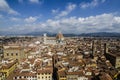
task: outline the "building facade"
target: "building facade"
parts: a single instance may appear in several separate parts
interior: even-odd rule
[[[51,69],[47,69],[49,70],[46,69],[44,70],[38,70],[37,73],[37,80],[52,80],[53,78],[52,79],[53,70]]]
[[[0,72],[4,73],[7,78],[13,71],[14,71],[18,64],[18,60],[12,60],[10,61],[9,62],[7,61],[6,60],[2,66],[1,65]]]
[[[4,46],[4,58],[11,58],[16,60],[17,59],[20,63],[20,60],[24,58],[25,56],[24,49],[23,51],[22,47],[18,46]]]
[[[64,37],[62,33],[60,32],[55,36],[57,37],[47,37],[47,36],[46,32],[43,36],[43,43],[46,44],[53,44],[51,45],[61,44],[61,45],[65,44]]]

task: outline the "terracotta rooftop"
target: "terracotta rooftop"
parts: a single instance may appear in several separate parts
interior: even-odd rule
[[[19,61],[15,60],[12,62],[6,63],[2,65],[1,69],[8,69],[18,62]]]
[[[59,76],[66,76],[66,72],[64,71],[59,71],[57,72]]]
[[[84,74],[82,70],[81,71],[73,72],[66,72],[67,75],[75,75],[84,76]]]
[[[15,73],[15,76],[36,76],[36,73],[31,72],[27,71],[21,71],[23,72]]]
[[[51,68],[47,69],[39,69],[38,68],[37,73],[53,73],[53,69]]]

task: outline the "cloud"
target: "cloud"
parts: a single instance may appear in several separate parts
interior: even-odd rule
[[[119,32],[120,30],[120,26],[119,28],[120,22],[120,17],[118,16],[116,16],[112,14],[108,14],[104,13],[104,14],[94,16],[84,17],[86,18],[82,17],[78,17],[78,18],[76,17],[64,18],[56,20],[54,20],[50,19],[45,22],[35,26],[38,26],[33,28],[35,29],[36,27],[36,30],[47,30],[51,32],[58,32],[59,30],[59,28],[62,32],[67,33],[82,33],[97,32]]]
[[[65,10],[60,12],[61,13],[57,15],[56,18],[60,18],[61,17],[66,16],[72,11],[76,8],[77,5],[75,4],[70,3],[67,5]]]
[[[27,1],[28,2],[34,4],[38,4],[43,2],[43,0],[39,1],[41,0],[18,0],[19,3],[22,3]]]
[[[32,3],[39,3],[39,0],[28,0]]]
[[[103,3],[107,0],[93,0],[90,2],[84,2],[80,3],[80,8],[84,9],[87,8],[91,7],[95,7],[101,3]]]
[[[31,17],[25,18],[25,22],[30,23],[32,23],[36,21],[38,17],[34,17],[30,16]]]
[[[120,17],[114,17],[114,20],[118,23],[120,23]]]
[[[16,22],[21,21],[21,19],[16,17],[12,17],[9,19]]]
[[[53,9],[51,10],[52,14],[55,14],[59,12],[59,9]]]
[[[11,8],[5,0],[0,0],[0,11],[5,12],[7,12],[9,14],[18,15],[19,13]]]
[[[120,16],[116,16],[116,15],[111,13],[107,14],[105,13],[103,14],[94,16],[84,17],[71,17],[67,18],[53,19],[49,19],[44,22],[36,22],[36,18],[35,20],[34,17],[30,17],[25,19],[29,22],[27,22],[16,26],[16,25],[9,30],[12,31],[13,31],[21,33],[36,32],[42,32],[40,31],[44,32],[42,31],[54,32],[52,33],[56,32],[56,33],[60,30],[64,33],[84,33],[99,32],[119,32],[120,30]],[[35,22],[33,23],[31,22]]]

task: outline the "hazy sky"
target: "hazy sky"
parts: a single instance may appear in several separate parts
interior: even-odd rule
[[[120,0],[0,0],[0,32],[5,32],[20,33],[39,32],[43,31],[54,32],[62,31],[64,33],[80,33],[99,32],[120,32]]]

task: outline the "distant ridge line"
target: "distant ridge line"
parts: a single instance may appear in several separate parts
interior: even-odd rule
[[[64,33],[62,34],[66,37],[120,37],[120,33],[112,32],[97,32],[93,33],[83,33],[79,34],[69,33]],[[47,33],[47,36],[53,37],[56,36],[57,33],[51,32],[30,32],[32,33],[22,34],[11,34],[13,33],[9,34],[11,33],[7,34],[0,33],[0,36],[12,36],[13,35],[18,36],[22,35],[23,36],[43,36],[44,33]]]

